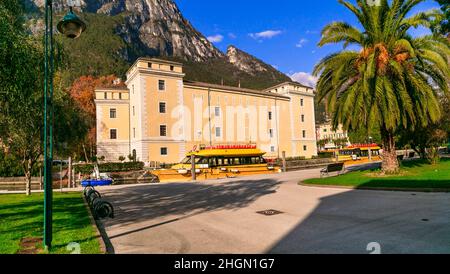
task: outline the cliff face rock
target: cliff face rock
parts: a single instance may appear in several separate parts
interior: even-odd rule
[[[227,51],[227,55],[228,61],[239,69],[248,73],[254,75],[259,72],[265,72],[269,70],[263,62],[233,46],[229,46]]]

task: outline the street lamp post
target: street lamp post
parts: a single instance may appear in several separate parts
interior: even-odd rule
[[[52,183],[53,144],[53,123],[54,119],[53,100],[53,85],[54,63],[54,51],[53,28],[53,0],[45,0],[45,23],[44,46],[44,97],[44,136],[43,140],[44,156],[44,235],[43,240],[44,248],[48,250],[51,248],[52,238],[52,204],[53,200]],[[71,7],[70,11],[58,25],[58,30],[67,37],[73,39],[78,37],[85,30],[86,26],[73,12]]]

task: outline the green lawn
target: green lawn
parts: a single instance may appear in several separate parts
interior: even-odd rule
[[[49,253],[71,253],[65,249],[69,243],[76,242],[81,245],[81,253],[86,254],[96,254],[100,253],[100,247],[99,242],[95,235],[95,230],[91,224],[88,212],[83,202],[81,193],[54,193],[53,228],[53,246]],[[8,195],[0,195],[0,254],[13,254],[19,251],[21,239],[32,237],[42,237],[43,231],[43,194],[34,194],[30,197],[23,195]]]
[[[318,179],[311,179],[301,182],[305,184],[332,186],[342,186],[360,188],[397,188],[414,189],[435,190],[439,189],[450,190],[450,159],[442,159],[440,163],[436,165],[431,165],[423,161],[406,161],[402,163],[401,171],[399,175],[385,176],[381,176],[379,170],[364,171],[358,172],[352,172],[341,176]]]

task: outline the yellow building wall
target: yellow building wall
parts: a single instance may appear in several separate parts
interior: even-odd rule
[[[100,103],[104,95],[102,89],[96,93],[97,105],[105,115],[100,115],[102,129],[99,134],[99,143],[107,142],[109,137],[109,128],[117,128],[120,141],[128,140],[132,150],[137,149],[138,159],[146,162],[155,161],[162,163],[177,163],[195,146],[202,144],[247,143],[252,142],[265,151],[267,157],[280,157],[284,150],[287,157],[303,156],[309,158],[317,154],[314,109],[314,94],[312,89],[289,84],[281,85],[265,93],[257,92],[253,93],[226,87],[208,87],[183,81],[182,65],[144,58],[137,61],[127,74],[128,95],[121,94],[122,101],[127,101],[129,105],[111,104],[109,100],[118,100],[118,93],[108,95],[108,104]],[[109,119],[109,107],[116,107],[118,119]],[[167,137],[160,136],[160,125],[167,125]],[[166,102],[166,113],[159,113],[159,102]],[[165,80],[165,91],[159,91],[159,80]],[[168,156],[163,156],[160,152],[163,147],[168,149]],[[220,107],[220,115],[216,118],[215,107]],[[220,127],[221,135],[217,138],[215,130]],[[269,112],[272,112],[272,120],[268,120]],[[301,121],[301,114],[305,115],[305,122]],[[273,137],[270,137],[269,129],[273,129]],[[253,111],[254,115],[249,115],[246,111]],[[128,116],[128,110],[130,116],[128,120],[123,118]],[[299,102],[303,98],[303,107]],[[228,112],[231,107],[235,112]],[[307,132],[303,138],[303,130]],[[229,123],[235,125],[230,128]],[[208,100],[210,105],[208,110]],[[256,131],[251,130],[256,127]]]
[[[108,161],[119,161],[119,157],[123,156],[126,158],[130,153],[129,146],[130,142],[129,117],[129,97],[127,91],[125,90],[119,92],[117,91],[106,90],[104,91],[96,91],[95,97],[97,120],[97,156],[100,157],[104,156]],[[115,128],[117,131],[117,139],[111,139],[110,130]],[[111,118],[110,113],[111,108],[116,110],[116,118]]]

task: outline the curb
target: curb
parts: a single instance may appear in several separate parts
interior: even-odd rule
[[[95,235],[98,240],[99,241],[101,254],[111,254],[110,250],[108,250],[106,242],[108,241],[109,243],[109,240],[105,232],[102,224],[93,217],[93,214],[91,209],[87,202],[85,197],[82,194],[84,205],[86,206],[91,223],[92,226],[95,230]]]
[[[406,192],[437,193],[450,193],[450,189],[446,189],[420,188],[399,188],[391,187],[393,188],[385,187],[356,187],[348,186],[328,185],[306,184],[302,182],[298,183],[299,186],[310,187],[322,188],[335,189],[359,190],[378,191],[402,192]]]

